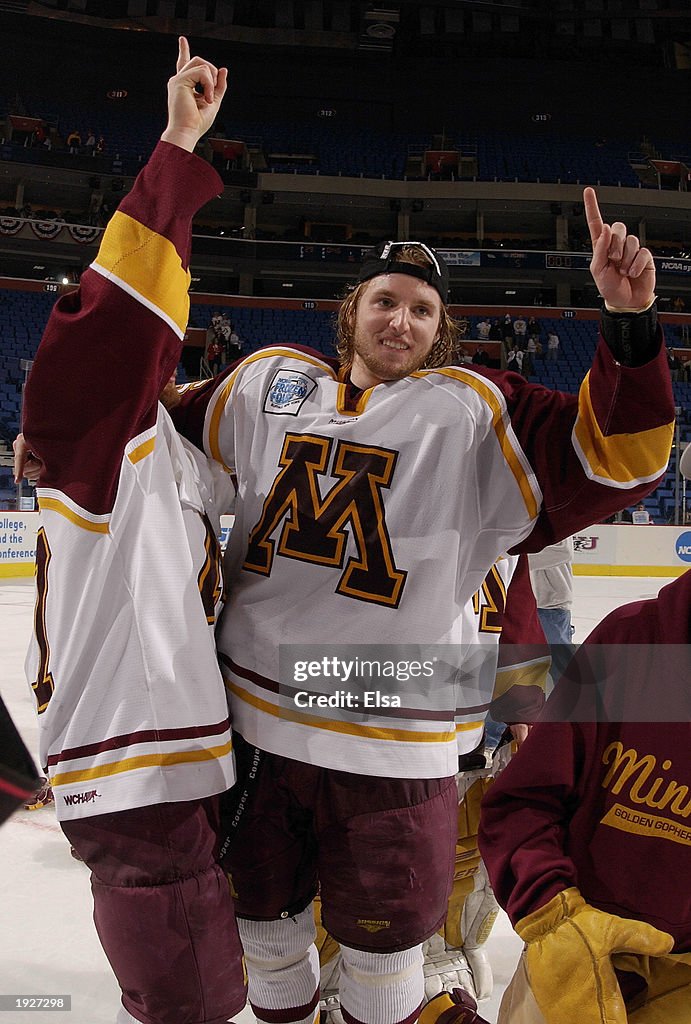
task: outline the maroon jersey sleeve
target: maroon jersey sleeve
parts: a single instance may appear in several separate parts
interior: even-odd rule
[[[506,399],[513,429],[536,475],[544,500],[533,532],[514,550],[535,552],[641,499],[656,487],[666,468],[673,436],[674,402],[663,344],[653,360],[641,367],[626,367],[616,362],[601,338],[592,367],[576,396],[528,383],[520,375],[482,371],[499,385]]]
[[[59,490],[81,507],[99,515],[111,511],[125,444],[155,424],[158,395],[177,365],[188,317],[189,256],[192,218],[200,206],[222,190],[221,180],[207,162],[162,141],[107,227],[96,259],[82,276],[79,290],[60,298],[52,312],[34,362],[25,393],[23,430],[29,446],[44,464],[39,486]]]
[[[624,606],[609,614],[588,637],[545,705],[544,720],[537,723],[518,752],[491,787],[483,801],[479,844],[498,900],[514,923],[540,907],[563,889],[576,884],[596,906],[628,916],[644,906],[643,919],[689,940],[688,909],[680,900],[676,879],[687,856],[689,771],[691,742],[687,695],[688,653],[679,670],[677,657],[690,648],[691,572],[663,588],[658,598]],[[559,721],[561,706],[574,713],[568,688],[590,679],[593,659],[600,651],[607,671],[599,675],[605,685],[597,697],[601,720]],[[630,711],[637,692],[648,697],[660,717],[612,718],[608,712],[616,697],[624,697]],[[655,862],[659,876],[651,889],[649,866]],[[645,772],[657,781],[641,785]]]
[[[578,728],[568,723],[537,723],[517,753],[494,782],[483,799],[479,845],[497,899],[514,923],[546,903],[561,890],[577,884],[575,865],[566,852],[567,825],[570,812],[578,796],[576,783],[583,756],[583,741]]]

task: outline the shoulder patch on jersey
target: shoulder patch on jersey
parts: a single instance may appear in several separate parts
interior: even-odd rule
[[[316,382],[310,377],[298,371],[284,368],[276,372],[268,388],[263,407],[263,411],[270,414],[286,415],[297,415],[304,402],[316,388]]]

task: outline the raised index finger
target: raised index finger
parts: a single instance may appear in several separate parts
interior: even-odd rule
[[[603,221],[595,191],[591,186],[584,189],[583,197],[586,217],[593,245],[597,242],[602,232],[603,226]]]
[[[179,52],[176,67],[177,72],[180,72],[190,59],[190,50],[188,41],[186,37],[180,35],[179,40]]]

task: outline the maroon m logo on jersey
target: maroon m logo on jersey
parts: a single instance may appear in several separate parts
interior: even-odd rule
[[[396,451],[338,440],[330,473],[337,481],[325,497],[321,496],[318,477],[326,474],[334,441],[327,437],[286,433],[279,463],[280,470],[265,501],[260,519],[251,532],[244,568],[263,575],[270,575],[275,554],[323,565],[344,568],[335,592],[351,597],[393,607],[398,607],[407,574],[396,567],[386,525],[382,489],[390,486],[397,459]],[[358,554],[345,560],[348,524],[356,545]],[[277,542],[270,538],[282,520],[283,526]]]

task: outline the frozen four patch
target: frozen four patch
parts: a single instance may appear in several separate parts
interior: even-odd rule
[[[316,389],[316,382],[308,376],[300,372],[287,369],[278,369],[268,389],[264,403],[264,412],[272,414],[282,414],[297,415],[305,400]]]

